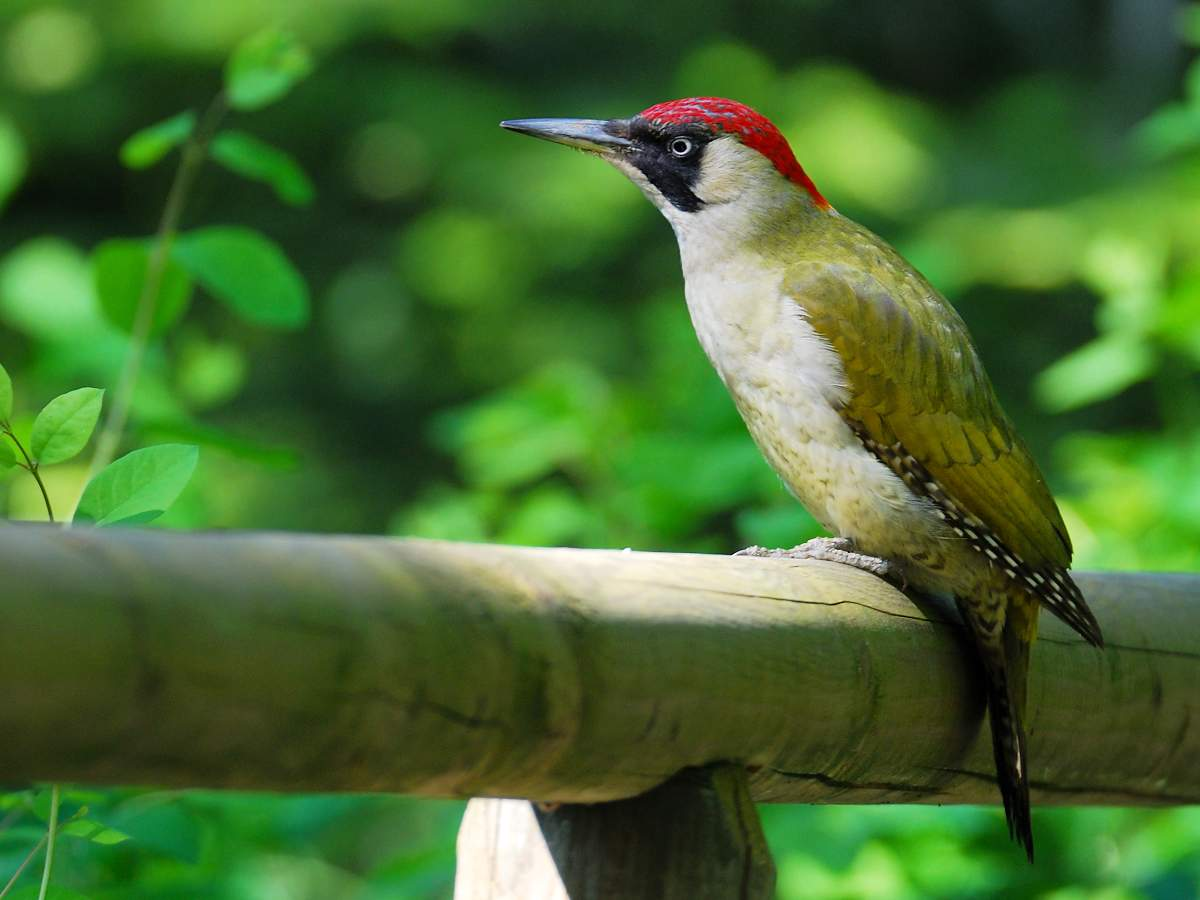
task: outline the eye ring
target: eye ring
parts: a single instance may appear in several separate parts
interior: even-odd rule
[[[678,158],[684,158],[690,155],[695,149],[695,144],[690,138],[683,136],[676,136],[669,141],[667,147],[668,151],[674,156]]]

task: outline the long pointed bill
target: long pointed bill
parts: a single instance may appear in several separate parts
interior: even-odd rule
[[[592,152],[609,153],[631,146],[632,142],[621,134],[623,122],[619,120],[606,121],[601,120],[559,118],[538,118],[532,119],[509,120],[500,123],[501,127],[520,133]]]

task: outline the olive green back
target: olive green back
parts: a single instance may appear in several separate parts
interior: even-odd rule
[[[811,326],[837,350],[849,381],[850,397],[842,413],[860,432],[884,447],[899,442],[932,476],[957,505],[983,522],[1007,548],[1035,568],[1048,564],[1067,568],[1073,551],[1060,512],[1036,464],[998,402],[963,321],[951,305],[889,245],[865,229],[833,213],[824,229],[805,235],[805,260],[790,267],[784,287],[804,309]]]

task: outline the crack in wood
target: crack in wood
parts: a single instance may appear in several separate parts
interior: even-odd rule
[[[899,782],[877,781],[854,781],[838,779],[824,773],[790,771],[768,766],[767,770],[788,779],[815,781],[827,787],[843,790],[882,790],[928,797],[938,796],[946,793],[926,785],[916,785]]]

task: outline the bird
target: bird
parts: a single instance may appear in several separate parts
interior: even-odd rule
[[[997,780],[1010,836],[1034,860],[1024,716],[1029,655],[1042,605],[1096,647],[1103,647],[1101,628],[1068,571],[1074,550],[1060,512],[1033,457],[1000,404],[963,319],[930,281],[883,239],[835,210],[801,166],[784,135],[769,119],[743,103],[719,97],[693,97],[654,104],[632,117],[608,119],[541,118],[504,121],[501,127],[594,154],[620,170],[660,210],[676,233],[688,309],[697,337],[763,455],[792,495],[832,534],[780,552],[749,547],[749,555],[826,559],[854,565],[926,594],[954,598],[984,677]]]

